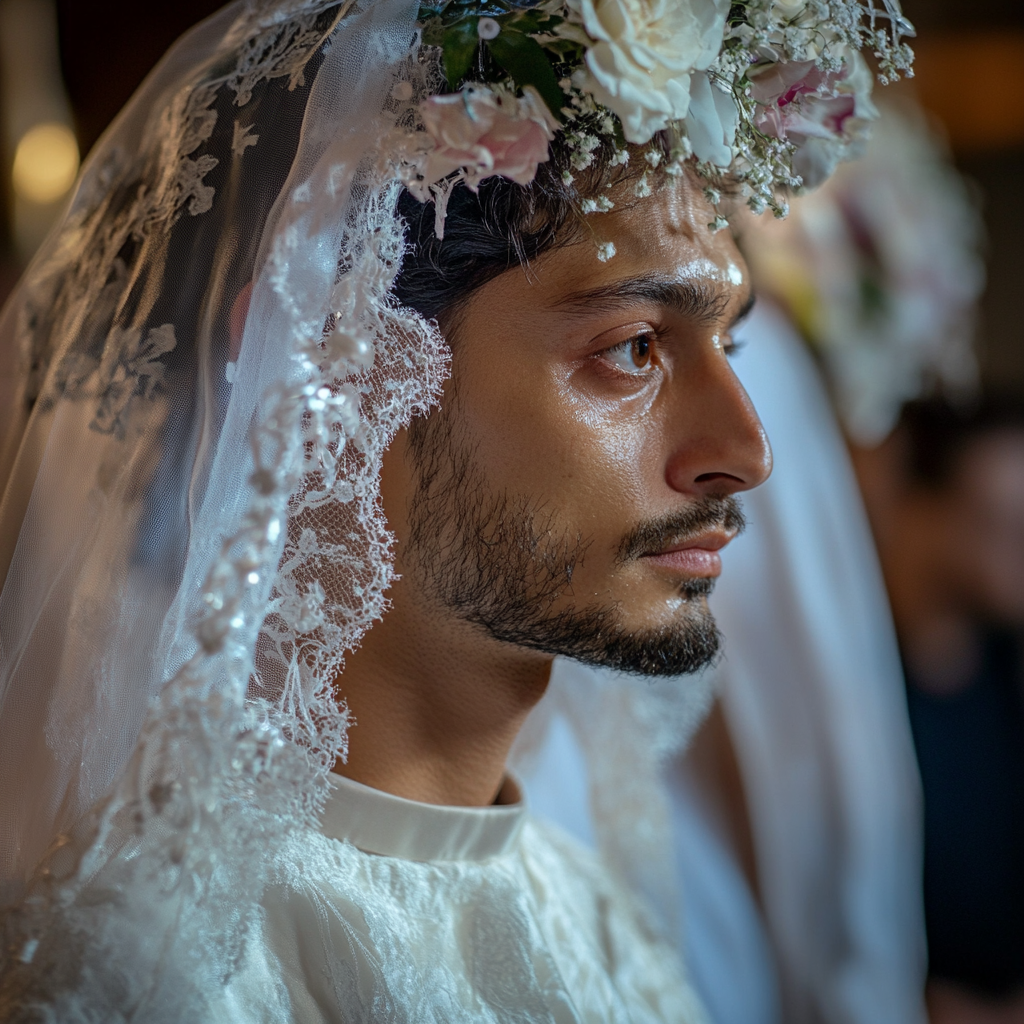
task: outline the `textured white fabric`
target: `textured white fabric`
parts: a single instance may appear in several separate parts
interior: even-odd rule
[[[750,808],[763,908],[759,908],[738,864],[691,780],[670,760],[649,799],[656,820],[670,800],[671,825],[660,837],[674,856],[678,943],[686,950],[692,979],[716,1024],[917,1024],[923,1020],[924,936],[921,900],[920,793],[904,701],[900,664],[880,571],[848,456],[813,361],[786,320],[764,303],[741,331],[748,344],[734,363],[774,445],[775,467],[771,480],[744,498],[750,528],[723,553],[724,572],[710,601],[725,639],[725,657],[717,679]],[[540,765],[567,777],[589,771],[591,806],[599,805],[601,778],[608,770],[588,743],[567,744],[565,731],[551,730],[523,780],[532,801],[584,839],[591,829],[604,844],[600,813],[585,821],[566,788],[536,771]],[[610,706],[592,714],[618,733],[614,761],[628,766],[630,749],[646,778],[653,733]],[[573,673],[596,694],[609,685],[603,673],[574,665]],[[555,689],[549,715],[561,699]]]
[[[487,808],[450,808],[411,802],[339,778],[326,805],[323,828],[297,831],[282,852],[277,878],[264,897],[262,918],[220,1003],[211,1008],[210,1022],[325,1024],[506,1022],[520,1024],[698,1024],[706,1020],[694,995],[683,983],[673,949],[655,938],[634,905],[604,874],[593,857],[551,826],[530,818],[523,803]],[[361,850],[369,842],[377,852]]]

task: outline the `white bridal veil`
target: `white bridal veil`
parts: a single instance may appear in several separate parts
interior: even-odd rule
[[[190,32],[172,49],[93,151],[63,222],[31,265],[0,323],[0,625],[0,904],[21,903],[4,921],[0,1016],[29,1003],[40,985],[69,993],[56,1019],[78,1019],[73,992],[88,989],[88,965],[74,954],[79,936],[152,1020],[165,1004],[189,1020],[190,996],[226,973],[274,859],[274,841],[315,814],[347,722],[329,689],[344,653],[379,614],[391,571],[377,485],[380,456],[399,425],[437,399],[448,353],[436,329],[389,298],[404,243],[394,207],[399,187],[379,148],[427,91],[429,72],[420,62],[415,0],[238,0]]]

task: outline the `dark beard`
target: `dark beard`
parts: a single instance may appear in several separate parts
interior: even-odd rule
[[[692,612],[670,627],[628,631],[622,626],[617,605],[576,608],[555,612],[552,607],[563,594],[571,593],[574,570],[584,562],[588,543],[581,534],[557,529],[555,512],[543,504],[493,491],[473,454],[458,444],[454,434],[461,426],[456,395],[450,395],[445,407],[427,420],[416,420],[410,429],[410,444],[419,479],[409,510],[410,538],[404,568],[416,572],[426,590],[463,620],[478,625],[496,640],[595,665],[647,676],[670,676],[696,672],[715,660],[722,644],[720,633],[702,598],[712,592],[714,580],[699,577],[682,583],[679,595],[691,603]],[[742,529],[743,517],[735,498],[704,498],[678,513],[642,525],[625,538],[618,552],[619,565],[659,550],[698,531],[721,525]]]

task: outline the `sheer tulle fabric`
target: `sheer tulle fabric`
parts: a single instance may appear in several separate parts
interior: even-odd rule
[[[0,902],[18,905],[5,918],[0,1006],[4,1020],[64,992],[56,1020],[93,1020],[90,986],[105,985],[105,1019],[198,1019],[239,951],[286,835],[311,823],[323,798],[327,770],[344,743],[347,714],[331,689],[344,653],[380,613],[391,571],[377,482],[381,454],[400,425],[437,399],[448,353],[435,328],[393,302],[388,293],[403,252],[402,227],[393,214],[398,190],[384,152],[391,133],[408,121],[434,70],[418,47],[415,0],[362,0],[344,3],[251,1],[232,4],[184,37],[157,68],[91,155],[70,208],[3,313],[0,335],[0,639]]]

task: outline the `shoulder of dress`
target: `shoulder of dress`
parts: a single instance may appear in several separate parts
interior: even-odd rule
[[[629,901],[629,897],[597,851],[581,842],[559,825],[545,818],[529,814],[525,821],[520,841],[521,854],[528,872],[540,876],[558,879],[565,892],[572,892],[577,900],[590,903]]]

